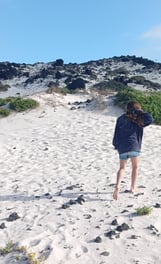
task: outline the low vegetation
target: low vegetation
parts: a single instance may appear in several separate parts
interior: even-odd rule
[[[124,84],[121,82],[114,80],[110,80],[108,81],[103,81],[94,85],[93,88],[97,89],[99,91],[103,90],[106,91],[106,90],[109,91],[118,91],[122,89],[128,89],[128,86]]]
[[[140,207],[136,209],[136,211],[137,215],[142,216],[143,215],[147,215],[151,213],[152,213],[153,209],[152,207],[144,206],[142,207]]]
[[[33,109],[39,106],[39,103],[37,101],[30,98],[26,99],[20,97],[16,98],[12,97],[9,97],[4,99],[0,98],[0,115],[1,117],[5,117],[9,115],[12,111],[21,112],[31,109]]]
[[[156,90],[161,90],[161,84],[147,80],[148,79],[144,79],[146,78],[142,76],[134,76],[132,77],[127,81],[130,82],[142,85],[148,88]]]
[[[161,125],[161,92],[159,91],[147,92],[141,91],[131,88],[126,85],[123,85],[122,83],[111,80],[112,81],[103,82],[96,85],[95,85],[91,91],[97,91],[97,93],[101,95],[106,95],[111,93],[109,92],[117,92],[116,96],[115,97],[115,104],[125,110],[126,106],[128,102],[134,100],[139,101],[142,106],[143,110],[152,114],[154,121],[155,124]],[[33,109],[39,106],[39,104],[37,101],[30,98],[13,97],[9,97],[4,99],[0,97],[0,117],[5,117],[9,115],[12,111],[20,112],[28,110]],[[61,93],[65,95],[66,94],[72,92],[68,89],[66,88],[62,88],[64,89],[61,89]],[[46,92],[51,93],[55,92],[55,89],[50,89]]]
[[[10,109],[0,108],[0,117],[6,117],[10,115],[11,111]]]
[[[37,107],[38,107],[39,103],[38,105],[38,102],[30,98],[29,99],[17,98],[11,102],[9,106],[10,106],[11,109],[16,111],[19,112],[25,111],[29,109],[33,109]]]
[[[3,256],[8,255],[6,254],[14,253],[14,255],[15,259],[14,264],[16,260],[19,261],[23,260],[25,258],[28,262],[26,263],[33,264],[43,264],[45,261],[45,256],[38,258],[36,252],[29,252],[29,251],[26,246],[22,246],[20,247],[15,244],[11,241],[9,241],[4,248],[0,248],[0,255]],[[16,257],[15,255],[16,252]]]
[[[116,69],[112,71],[111,70],[112,75],[115,75],[116,76],[120,74],[126,75],[130,72],[124,67],[121,67]]]
[[[66,95],[71,93],[70,89],[69,89],[66,87],[62,88],[54,86],[52,86],[48,88],[46,92],[49,94],[57,93],[60,94]]]
[[[154,119],[154,123],[160,125],[161,125],[161,92],[145,92],[133,89],[133,88],[123,89],[119,90],[116,96],[115,100],[115,104],[119,106],[124,109],[129,101],[134,100],[139,101],[142,106],[143,110],[148,112],[151,113]]]
[[[1,98],[0,99],[0,106],[2,106],[8,103],[6,99],[5,97],[5,99]]]
[[[0,91],[3,92],[9,90],[7,89],[11,87],[10,86],[6,84],[4,86],[0,81]]]

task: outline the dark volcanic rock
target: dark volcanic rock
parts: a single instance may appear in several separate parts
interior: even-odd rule
[[[55,63],[55,66],[63,66],[64,64],[64,63],[63,59],[57,59]]]
[[[100,255],[105,256],[109,256],[111,254],[107,251],[102,252]]]
[[[161,63],[157,63],[141,57],[131,56],[119,56],[121,57],[114,56],[114,57],[85,62],[80,64],[72,63],[64,64],[63,59],[58,59],[55,61],[46,63],[40,62],[33,64],[22,64],[6,62],[0,62],[0,80],[5,81],[4,85],[10,85],[12,92],[12,87],[13,85],[19,89],[22,89],[22,95],[24,90],[28,89],[27,94],[39,91],[45,91],[48,86],[48,83],[52,82],[56,83],[56,86],[63,88],[67,87],[71,90],[91,88],[103,90],[113,89],[118,90],[122,87],[136,87],[136,85],[143,85],[146,90],[154,90],[161,91],[161,81],[158,83],[153,82],[154,79],[150,80],[149,74],[154,73],[154,74],[158,80],[157,76],[161,74]],[[7,91],[6,87],[2,86],[1,92]],[[14,96],[17,93],[13,91]],[[120,62],[122,66],[120,68]]]
[[[161,208],[161,204],[157,203],[153,206],[156,208]]]
[[[118,225],[117,219],[114,219],[111,223],[111,225]]]
[[[86,201],[85,200],[83,196],[84,195],[80,195],[77,199],[77,201],[76,199],[77,203],[82,204]]]
[[[16,212],[15,212],[11,214],[10,214],[7,220],[8,221],[10,221],[11,222],[16,220],[20,218]]]
[[[67,203],[62,205],[62,209],[66,209],[70,207],[70,204]]]
[[[5,222],[4,224],[3,222],[0,226],[0,229],[2,229],[6,228]]]
[[[138,239],[140,236],[135,235],[131,235],[130,239]]]
[[[105,233],[104,236],[110,238],[110,239],[116,236],[118,234],[113,230],[110,231]]]
[[[99,236],[97,236],[94,240],[95,243],[101,243],[102,242],[102,238]]]
[[[7,63],[0,63],[0,79],[4,80],[11,79],[19,75],[19,71],[15,65],[11,63],[5,62]]]
[[[64,75],[59,71],[57,71],[55,75],[56,80],[57,79],[61,79]]]
[[[85,89],[86,83],[86,81],[85,80],[81,78],[78,78],[72,81],[72,82],[68,84],[68,88],[72,90],[74,90],[78,88],[81,89]]]
[[[74,200],[70,199],[67,203],[65,203],[62,205],[62,209],[66,209],[70,207],[70,205],[78,204],[82,204],[81,205],[85,202],[84,196],[83,198],[83,195],[81,195],[76,199]]]
[[[92,218],[92,215],[88,214],[83,215],[85,216],[85,219],[89,219]]]
[[[5,91],[9,90],[7,89],[10,88],[10,86],[6,84],[4,86],[0,81],[0,92]]]
[[[124,224],[117,226],[116,230],[120,232],[124,231],[129,229],[129,227],[126,223],[122,223]]]
[[[92,75],[93,74],[91,69],[86,68],[83,73],[84,74],[88,75]]]

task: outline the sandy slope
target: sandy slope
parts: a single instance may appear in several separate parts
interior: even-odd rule
[[[105,263],[116,264],[120,263],[161,264],[160,254],[161,242],[161,208],[156,208],[156,203],[161,204],[161,179],[160,160],[161,146],[160,141],[161,127],[153,125],[145,129],[140,170],[138,181],[141,191],[137,196],[126,192],[130,185],[130,162],[128,166],[118,201],[113,201],[112,194],[114,187],[118,165],[118,156],[111,144],[116,118],[122,112],[113,106],[110,97],[107,102],[107,107],[103,110],[86,108],[71,110],[67,102],[84,101],[88,98],[75,96],[59,97],[54,98],[50,95],[35,95],[41,104],[40,108],[24,114],[15,114],[7,118],[0,120],[0,169],[0,185],[1,189],[0,196],[0,226],[3,222],[7,228],[0,229],[0,247],[4,247],[8,241],[27,246],[28,250],[36,252],[38,256],[45,256],[47,264],[101,264]],[[29,263],[25,260],[15,261],[17,253],[13,252],[5,256],[0,256],[0,263],[6,264],[19,263]],[[153,214],[146,216],[135,216],[136,208],[144,205],[153,206]],[[129,229],[125,231],[116,231],[113,236],[109,238],[109,231],[114,230],[123,223],[127,224]],[[14,221],[8,221],[8,217],[15,211],[20,218]],[[117,218],[117,225],[110,224]]]

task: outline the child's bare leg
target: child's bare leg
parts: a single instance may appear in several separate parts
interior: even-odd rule
[[[120,167],[118,171],[117,176],[116,186],[113,194],[113,197],[116,201],[118,198],[118,197],[120,189],[121,182],[124,175],[126,166],[127,160],[120,160]]]
[[[131,158],[132,165],[132,169],[131,182],[131,186],[130,191],[132,192],[136,192],[137,190],[136,185],[136,181],[138,174],[138,167],[140,158],[138,157],[135,157]]]

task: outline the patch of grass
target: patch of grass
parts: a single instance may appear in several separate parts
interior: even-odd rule
[[[119,91],[118,92],[115,98],[115,104],[119,106],[124,109],[129,101],[138,101],[141,105],[144,111],[151,113],[154,119],[154,123],[160,125],[161,125],[161,106],[160,108],[161,102],[161,92],[147,92],[139,91],[135,89],[131,88],[127,88],[129,89],[122,89]]]
[[[30,98],[26,99],[19,97],[9,97],[5,98],[0,98],[0,117],[6,117],[10,114],[12,110],[19,112],[20,112],[28,110],[33,109],[39,106],[39,103],[37,101]]]
[[[94,85],[93,88],[95,88],[99,90],[105,90],[118,91],[122,89],[127,89],[128,87],[128,86],[119,81],[114,80],[111,80],[107,81],[103,81]]]
[[[0,98],[0,116],[6,117],[7,116],[11,113],[12,110],[19,112],[22,112],[28,110],[33,109],[39,106],[39,103],[37,101],[30,98],[25,99],[20,97],[8,97],[6,98]],[[5,108],[2,107],[6,106],[5,107]]]
[[[129,82],[133,82],[134,83],[143,85],[147,87],[147,88],[151,88],[156,90],[160,90],[161,88],[161,84],[150,81],[146,79],[144,78],[146,77],[140,76],[134,76],[130,78],[129,81]]]
[[[29,252],[27,256],[31,264],[43,264],[45,260],[43,257],[40,259],[38,259],[35,252],[30,252],[30,254]]]
[[[141,216],[144,215],[148,215],[152,213],[153,209],[152,207],[144,206],[142,207],[140,207],[136,209],[136,211],[137,215]]]
[[[7,100],[3,98],[0,98],[0,106],[2,106],[6,104],[7,104]]]
[[[145,77],[141,76],[134,76],[130,78],[129,81],[130,82],[132,82],[138,84],[145,85],[145,81],[146,81]]]
[[[0,81],[0,91],[7,91],[8,89],[9,87],[10,89],[10,86],[6,84],[4,86]]]
[[[14,101],[18,98],[12,97],[9,97],[5,98],[0,98],[0,107],[3,106],[7,105],[9,103],[15,102]]]
[[[9,109],[0,108],[0,116],[4,117],[8,116],[11,112],[11,110]]]
[[[13,243],[14,242],[11,241],[7,242],[6,246],[4,248],[0,248],[0,253],[3,255],[5,255],[11,252],[13,247]]]
[[[70,89],[69,89],[66,87],[62,88],[54,86],[52,86],[48,88],[46,92],[46,93],[51,94],[56,93],[66,95],[66,94],[70,94],[71,93]]]
[[[29,264],[43,264],[45,261],[45,257],[43,256],[40,258],[38,258],[36,252],[28,252],[28,251],[26,246],[19,247],[11,241],[9,241],[4,248],[0,248],[0,255],[2,255],[3,256],[13,252],[15,253],[16,252],[19,254],[14,258],[18,261],[19,261],[25,256],[27,259]]]
[[[17,98],[11,102],[9,106],[11,109],[16,111],[19,112],[25,111],[29,109],[33,109],[39,106],[39,103],[37,101],[30,98],[26,99],[24,99],[20,97]]]

